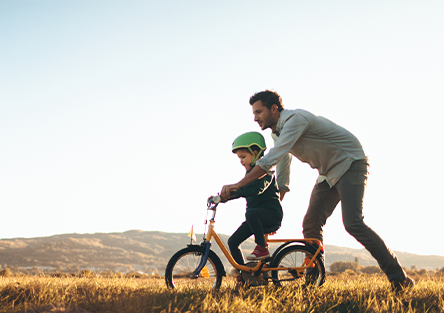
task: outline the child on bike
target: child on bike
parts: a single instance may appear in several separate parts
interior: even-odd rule
[[[228,240],[228,245],[232,255],[237,263],[244,265],[244,261],[242,253],[239,248],[240,244],[253,235],[255,239],[256,247],[252,253],[245,258],[248,260],[261,260],[270,257],[268,247],[265,242],[264,232],[272,232],[277,230],[281,225],[283,215],[277,183],[274,175],[267,174],[263,177],[238,190],[232,195],[230,199],[222,199],[223,202],[241,197],[246,198],[247,205],[245,215],[246,219]],[[237,137],[232,144],[232,152],[238,156],[242,165],[246,168],[246,173],[250,172],[259,158],[263,156],[266,146],[263,136],[257,132],[248,132]]]

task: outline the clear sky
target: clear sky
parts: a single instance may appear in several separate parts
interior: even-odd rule
[[[365,220],[393,250],[422,254],[444,255],[443,235],[444,205],[442,199],[444,72],[444,1],[422,1],[165,1],[0,1],[0,209],[1,215],[0,238],[31,237],[68,233],[120,232],[132,229],[148,231],[188,232],[193,224],[196,232],[203,232],[207,197],[220,191],[223,185],[237,182],[244,176],[244,170],[230,149],[232,141],[239,133],[261,130],[254,121],[248,99],[253,93],[269,88],[281,93],[286,109],[302,108],[330,119],[354,133],[362,143],[371,165],[364,210]],[[318,172],[294,158],[292,166],[290,192],[283,201],[284,221],[278,237],[301,238],[303,216]],[[229,235],[244,221],[245,201],[241,199],[219,206],[216,230]],[[339,205],[325,227],[325,243],[356,248],[362,247],[343,228]],[[268,145],[272,146],[270,130],[264,132]]]

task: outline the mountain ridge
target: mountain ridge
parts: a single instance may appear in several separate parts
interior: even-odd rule
[[[184,233],[171,233],[156,231],[129,230],[125,232],[82,234],[75,233],[54,235],[45,237],[0,239],[0,266],[5,267],[17,267],[21,268],[40,267],[64,269],[81,269],[85,268],[107,270],[120,270],[139,269],[137,270],[163,273],[168,260],[175,252],[189,244],[191,239]],[[331,245],[325,245],[327,271],[332,263],[338,261],[355,261],[356,257],[361,266],[377,265],[376,261],[364,248],[356,249]],[[423,255],[394,251],[403,266],[408,269],[413,266],[419,269],[435,270],[444,267],[444,256]],[[215,243],[211,246],[227,268],[231,268],[225,257]],[[251,238],[242,244],[242,248],[246,253],[254,249],[255,243]],[[221,234],[220,237],[225,244],[230,236]],[[203,237],[203,234],[196,234],[199,243]],[[274,243],[270,248],[271,252],[279,245]]]

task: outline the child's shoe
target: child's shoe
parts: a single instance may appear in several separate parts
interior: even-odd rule
[[[236,282],[234,290],[235,293],[237,294],[246,287],[246,285],[242,278],[240,272],[235,278],[235,282]]]
[[[244,286],[244,282],[241,276],[241,274],[238,274],[236,277],[236,287],[242,287]]]
[[[257,244],[254,250],[251,254],[246,257],[246,259],[251,261],[254,260],[262,260],[270,257],[270,255],[268,249],[268,245],[265,247],[258,245]]]

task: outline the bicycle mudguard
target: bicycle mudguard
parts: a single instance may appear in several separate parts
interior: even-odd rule
[[[196,279],[205,265],[208,259],[208,257],[210,250],[211,242],[207,241],[206,240],[203,244],[205,245],[204,248],[203,256],[202,257],[199,264],[195,270],[192,274]]]
[[[305,242],[305,246],[313,250],[313,255],[318,250],[319,246],[317,244],[308,242]],[[324,253],[323,247],[322,246],[318,256],[322,256]]]
[[[292,240],[294,241],[289,241],[282,245],[278,247],[271,257],[274,259],[277,254],[286,247],[291,244],[296,244],[301,246],[305,246],[314,251],[312,251],[313,255],[318,249],[318,246],[315,245],[304,240]],[[322,253],[323,255],[323,253],[322,249],[319,254],[319,257]]]

